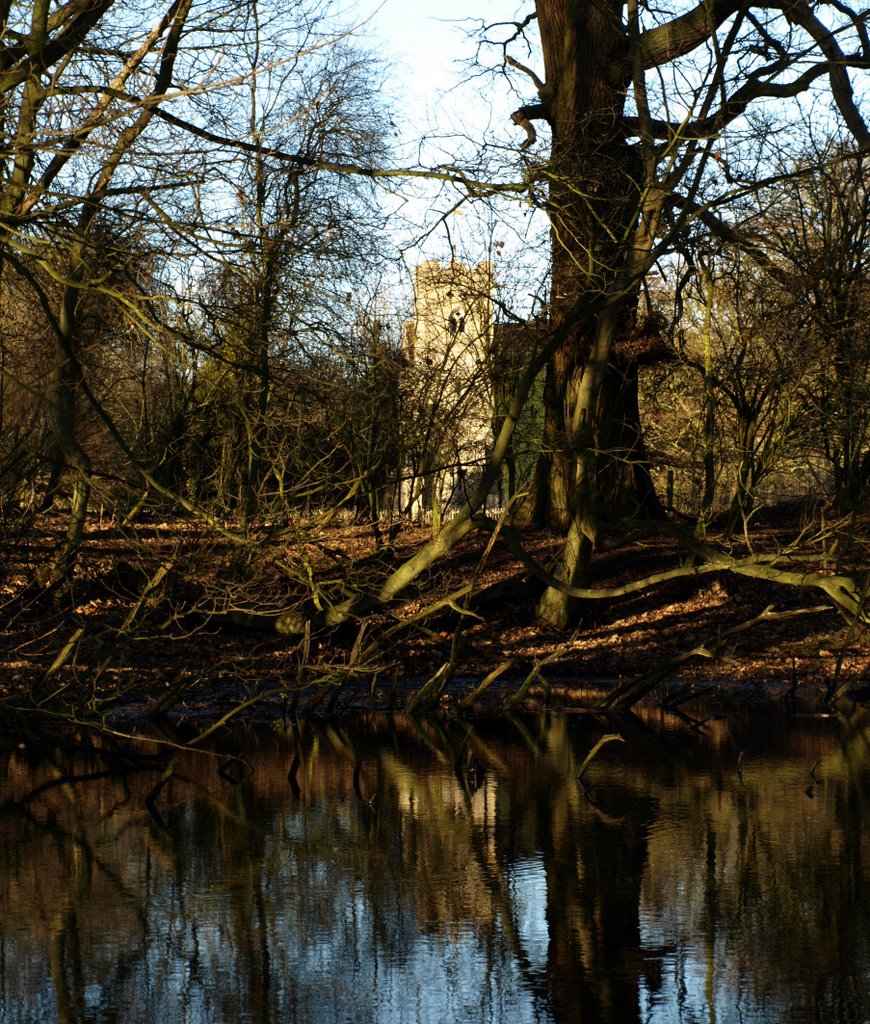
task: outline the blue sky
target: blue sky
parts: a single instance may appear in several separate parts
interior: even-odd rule
[[[514,19],[519,0],[443,0],[419,4],[408,0],[359,0],[357,8],[366,22],[364,33],[381,49],[382,44],[386,58],[397,60],[396,72],[410,98],[426,101],[457,82],[462,75],[458,62],[474,54],[474,45],[464,36],[466,31],[477,27],[484,18],[488,22]]]
[[[387,101],[394,110],[403,141],[396,161],[408,167],[418,161],[426,166],[459,161],[471,154],[489,130],[518,134],[517,145],[523,134],[511,125],[510,114],[519,104],[503,80],[483,79],[469,81],[467,62],[475,57],[476,43],[467,34],[485,23],[516,20],[518,11],[531,10],[531,0],[441,0],[421,3],[410,0],[357,0],[353,10],[360,27],[358,39],[384,59],[388,67]],[[492,225],[479,220],[487,211],[466,206],[461,214],[449,217],[450,242],[460,246],[470,260],[507,256],[514,231],[524,235],[527,223],[524,211],[514,211],[512,228],[493,230]],[[455,197],[440,195],[428,201],[415,187],[415,198],[403,207],[404,214],[419,224],[437,222],[438,215],[447,210]],[[443,228],[409,256],[412,262],[421,258],[445,255],[448,242]],[[430,140],[421,149],[419,140],[428,134]],[[496,52],[484,56],[497,61]],[[494,243],[509,247],[492,249]]]
[[[391,67],[388,87],[397,104],[397,112],[407,123],[408,137],[422,135],[428,130],[465,130],[472,134],[483,132],[493,119],[507,121],[514,105],[504,89],[489,89],[482,98],[477,83],[462,83],[469,76],[462,63],[475,56],[475,43],[466,33],[479,27],[483,18],[488,23],[514,19],[521,0],[443,0],[421,4],[406,0],[359,0],[355,7],[364,23],[360,35]]]

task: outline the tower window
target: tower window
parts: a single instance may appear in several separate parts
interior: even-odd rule
[[[465,332],[465,325],[466,319],[464,314],[459,310],[454,310],[450,315],[448,319],[448,332],[453,337]]]

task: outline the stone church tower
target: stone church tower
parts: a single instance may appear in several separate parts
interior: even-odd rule
[[[413,322],[406,323],[404,343],[408,364],[411,407],[416,421],[402,487],[402,506],[414,515],[431,511],[433,515],[460,506],[476,485],[491,446],[494,407],[491,364],[494,334],[493,295],[494,282],[491,264],[484,262],[472,268],[461,262],[426,261],[416,268]]]

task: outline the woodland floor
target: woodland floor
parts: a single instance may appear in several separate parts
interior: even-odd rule
[[[584,709],[613,688],[661,669],[666,678],[649,699],[683,700],[703,690],[723,702],[786,694],[822,697],[870,679],[870,632],[845,621],[820,592],[723,574],[679,579],[632,595],[585,603],[577,630],[568,634],[540,625],[534,617],[539,587],[499,538],[483,562],[486,535],[472,534],[386,612],[368,622],[361,636],[358,622],[308,638],[270,633],[259,617],[298,606],[312,593],[304,581],[315,577],[335,600],[343,579],[362,589],[419,547],[430,534],[424,527],[403,527],[390,547],[377,547],[370,527],[356,525],[263,532],[248,563],[240,563],[238,548],[196,520],[140,519],[127,531],[95,517],[88,530],[72,584],[64,589],[39,587],[33,580],[55,555],[66,527],[62,514],[51,514],[34,519],[5,521],[0,534],[0,717],[24,708],[120,722],[158,713],[191,720],[214,719],[246,700],[259,697],[250,715],[402,707],[453,656],[456,669],[436,704],[450,711],[497,665],[511,664],[474,704],[474,711],[501,709],[536,668],[540,669],[522,706]],[[685,559],[672,539],[606,540],[597,554],[595,586],[615,586],[678,566]],[[676,661],[772,606],[778,613],[825,606],[825,610],[760,623],[726,638],[717,660],[699,655]],[[754,552],[781,551],[798,533],[798,524],[782,520],[756,526],[751,539]],[[421,609],[466,584],[477,573],[473,617],[449,608],[414,624]],[[847,554],[838,569],[863,574],[870,570],[870,543],[852,523]],[[544,565],[558,550],[559,538],[544,532],[526,532],[525,549]],[[230,611],[255,612],[254,625],[233,623]],[[728,551],[745,554],[745,543],[730,542]]]

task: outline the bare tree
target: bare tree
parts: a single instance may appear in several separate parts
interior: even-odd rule
[[[759,229],[764,233],[778,285],[800,310],[805,329],[801,347],[813,353],[819,367],[804,389],[805,411],[816,425],[818,441],[830,470],[836,503],[843,514],[852,511],[867,499],[870,440],[870,171],[865,153],[856,155],[841,143],[828,143],[798,160],[787,177],[766,195]]]
[[[199,141],[208,154],[215,188],[227,196],[212,228],[224,236],[202,251],[204,270],[190,297],[197,307],[201,346],[207,354],[200,375],[202,385],[195,417],[204,417],[209,451],[198,471],[214,482],[220,503],[229,514],[238,516],[243,535],[259,512],[279,513],[293,476],[311,497],[322,484],[324,505],[340,480],[351,490],[350,465],[336,465],[339,421],[324,435],[321,412],[331,404],[330,389],[336,389],[334,408],[342,408],[343,365],[363,355],[355,346],[363,301],[356,298],[390,258],[377,196],[368,176],[319,171],[319,162],[339,159],[367,162],[386,153],[386,118],[377,96],[378,68],[373,58],[344,42],[323,38],[323,24],[304,15],[292,37],[293,61],[283,60],[290,43],[286,14],[266,4],[249,4],[250,32],[237,56],[240,88],[198,99],[198,116],[220,130]],[[307,451],[287,452],[287,417],[295,402],[305,403],[308,392],[316,408],[306,408],[303,418],[320,423],[317,442]],[[333,448],[319,470],[332,481],[316,480],[321,441]],[[253,139],[249,148],[236,149],[234,139]],[[189,426],[194,435],[201,430],[192,415]],[[298,157],[288,164],[283,153]]]
[[[55,13],[45,4],[11,6],[0,52],[0,97],[7,128],[6,173],[0,197],[0,264],[26,289],[53,339],[52,366],[42,392],[52,436],[47,500],[70,484],[70,527],[53,575],[58,580],[71,569],[85,524],[94,468],[92,448],[81,434],[83,404],[100,420],[125,461],[151,485],[165,488],[167,464],[118,401],[121,388],[103,390],[94,369],[107,366],[120,335],[137,336],[152,366],[161,351],[171,390],[191,365],[187,351],[209,351],[234,372],[233,474],[238,478],[243,525],[253,515],[268,472],[268,410],[282,406],[273,396],[273,366],[293,347],[330,346],[339,326],[331,312],[348,306],[337,298],[372,266],[379,215],[370,177],[317,170],[340,159],[350,166],[384,152],[385,119],[378,110],[372,62],[341,40],[326,4],[313,3],[289,15],[268,4],[193,6],[189,0],[176,0],[163,10],[149,9],[150,22],[127,4],[68,5]],[[133,272],[122,238],[153,256],[148,275]],[[171,421],[153,434],[177,443],[185,419],[176,400]],[[200,285],[210,274],[220,282],[206,316],[212,336],[202,332],[205,292]],[[96,301],[102,303],[101,342],[88,319]],[[175,284],[185,278],[200,283],[198,295],[180,293]],[[101,346],[103,357],[86,359],[86,350]],[[189,316],[195,298],[201,316]]]
[[[765,173],[765,164],[742,143],[752,116],[777,117],[777,107],[826,78],[837,110],[860,147],[870,146],[870,135],[851,89],[848,67],[866,68],[870,57],[865,11],[840,6],[823,20],[806,4],[771,5],[715,0],[681,12],[675,7],[645,7],[634,0],[592,5],[538,0],[534,14],[501,32],[505,65],[521,70],[537,89],[537,100],[518,109],[513,118],[528,133],[523,149],[534,154],[535,122],[546,121],[551,137],[549,159],[528,161],[528,173],[537,179],[551,224],[552,277],[550,311],[554,322],[571,325],[553,352],[547,370],[544,451],[538,479],[538,506],[543,519],[568,531],[557,579],[571,586],[583,586],[589,579],[593,546],[601,524],[626,515],[657,513],[658,507],[649,479],[637,409],[636,307],[639,284],[656,259],[702,211],[722,208]],[[575,613],[567,593],[551,585],[542,598],[538,613],[555,624],[566,625]],[[543,76],[514,58],[511,51],[536,21],[543,60]],[[756,150],[765,140],[755,133]]]

